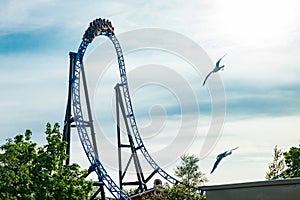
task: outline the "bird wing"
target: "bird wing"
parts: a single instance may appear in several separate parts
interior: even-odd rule
[[[239,148],[240,147],[236,147],[236,148],[226,151],[222,153],[217,156],[217,159],[215,163],[211,172],[212,174],[213,172],[217,167],[222,159],[231,154],[232,152],[233,151]]]
[[[216,169],[223,157],[219,156],[218,155],[216,162],[214,164],[213,168],[210,173],[210,174],[214,172],[215,168]]]
[[[234,148],[223,153],[224,154],[224,158],[225,157],[232,154],[232,150],[233,151],[239,148],[240,147],[235,147],[237,148]]]
[[[239,148],[239,147],[240,146],[236,147],[230,150],[231,151],[233,151]]]
[[[220,62],[222,59],[226,54],[223,56],[217,61],[216,66],[218,69],[219,67]]]
[[[206,77],[204,81],[202,86],[204,86],[208,78],[213,72],[212,70]]]

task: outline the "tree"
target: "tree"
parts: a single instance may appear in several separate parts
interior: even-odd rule
[[[300,144],[299,147],[291,147],[288,152],[283,152],[275,146],[274,151],[274,157],[273,162],[269,164],[269,170],[266,174],[266,178],[269,179],[285,178],[289,178],[300,177]]]
[[[187,185],[190,186],[196,187],[208,181],[204,173],[203,173],[199,170],[199,166],[196,164],[199,162],[199,158],[198,158],[194,155],[183,154],[185,155],[181,156],[181,164],[175,168],[175,175],[179,177],[180,178],[182,183]]]
[[[205,196],[199,194],[198,187],[204,183],[208,181],[204,173],[200,172],[198,164],[199,160],[195,155],[184,154],[181,158],[181,162],[179,166],[176,167],[175,171],[175,175],[180,178],[180,183],[172,187],[168,184],[165,184],[162,188],[158,189],[154,195],[149,198],[144,196],[144,199],[165,200],[187,200],[191,199],[196,200],[200,200],[205,199]]]
[[[284,157],[287,169],[286,169],[284,173],[287,178],[289,178],[300,177],[300,144],[299,147],[291,147],[289,151],[288,152],[284,152]]]
[[[59,130],[59,124],[54,124],[53,129],[49,123],[46,126],[46,134],[47,144],[38,148],[37,144],[31,141],[32,132],[30,130],[26,130],[25,134],[15,136],[14,139],[8,139],[6,143],[0,146],[0,199],[11,199],[38,200],[42,199],[47,200],[53,199],[57,200],[68,199],[84,199],[92,189],[92,184],[85,181],[87,170],[81,171],[79,165],[76,164],[68,165],[63,164],[67,157],[65,151],[67,143],[62,141],[62,135]]]
[[[269,169],[266,173],[265,179],[266,178],[268,180],[279,178],[283,175],[284,170],[285,166],[285,162],[284,160],[283,153],[279,148],[278,150],[277,144],[274,148],[274,155],[273,160],[270,164],[269,162]]]
[[[155,192],[157,193],[153,196],[156,198],[152,198],[150,199],[161,200],[204,200],[205,198],[205,196],[198,193],[197,189],[193,188],[191,191],[191,187],[189,187],[186,185],[182,184],[178,184],[171,187],[170,185],[166,183],[161,191]]]

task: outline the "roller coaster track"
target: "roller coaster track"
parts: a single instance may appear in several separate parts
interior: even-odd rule
[[[103,35],[108,37],[114,45],[117,54],[122,90],[125,101],[126,109],[126,115],[128,119],[137,144],[137,149],[141,150],[142,153],[146,160],[154,170],[170,183],[175,184],[180,182],[171,176],[161,168],[158,165],[151,156],[144,145],[137,126],[134,114],[131,101],[126,73],[125,64],[121,47],[114,33],[114,29],[110,21],[100,18],[93,21],[85,32],[81,43],[78,49],[76,60],[73,73],[72,92],[72,102],[74,119],[81,142],[85,152],[92,166],[94,166],[97,174],[99,178],[116,199],[129,199],[110,177],[101,163],[97,155],[89,138],[87,129],[86,128],[80,101],[80,75],[81,67],[83,64],[83,57],[88,46],[96,36]]]

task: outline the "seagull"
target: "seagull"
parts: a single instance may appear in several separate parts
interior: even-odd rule
[[[204,86],[209,76],[213,73],[217,72],[222,69],[223,70],[224,69],[224,65],[220,66],[219,67],[221,59],[226,55],[226,54],[220,58],[216,63],[216,65],[214,69],[207,75],[203,83],[203,87]]]
[[[217,158],[216,162],[214,164],[212,171],[211,170],[210,174],[214,172],[214,171],[217,167],[221,160],[225,157],[233,153],[231,152],[233,151],[239,148],[240,147],[236,147],[236,148],[226,151],[218,155]]]

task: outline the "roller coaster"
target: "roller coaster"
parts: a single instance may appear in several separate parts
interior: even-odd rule
[[[132,151],[140,151],[149,165],[154,169],[148,179],[157,173],[163,178],[172,184],[176,184],[180,182],[170,175],[159,166],[151,156],[145,146],[137,126],[136,120],[133,109],[128,84],[128,80],[126,74],[125,62],[120,44],[114,32],[114,28],[109,20],[98,18],[91,22],[84,34],[80,45],[76,54],[73,54],[73,64],[70,69],[69,86],[69,92],[68,103],[65,122],[64,133],[64,138],[69,137],[65,133],[66,129],[70,130],[70,123],[74,123],[78,133],[82,146],[91,165],[90,171],[95,171],[99,180],[109,191],[116,199],[130,199],[122,190],[122,186],[118,186],[109,175],[100,160],[98,156],[93,124],[91,112],[89,106],[88,107],[89,119],[85,119],[83,114],[82,105],[80,94],[80,88],[81,84],[80,80],[83,80],[84,89],[87,93],[86,82],[83,67],[83,59],[86,51],[90,43],[98,36],[107,36],[113,44],[117,55],[120,79],[120,83],[115,87],[117,96],[121,99],[124,99],[124,103],[120,104],[122,109],[124,120],[128,121],[127,128],[130,128],[135,139],[136,145],[132,149]],[[89,131],[91,132],[92,140],[89,137]],[[142,175],[142,183],[146,182]],[[73,112],[73,117],[71,117],[71,108]],[[132,148],[133,141],[131,141],[131,146]],[[89,101],[87,97],[85,101]],[[67,151],[70,151],[68,146]]]

